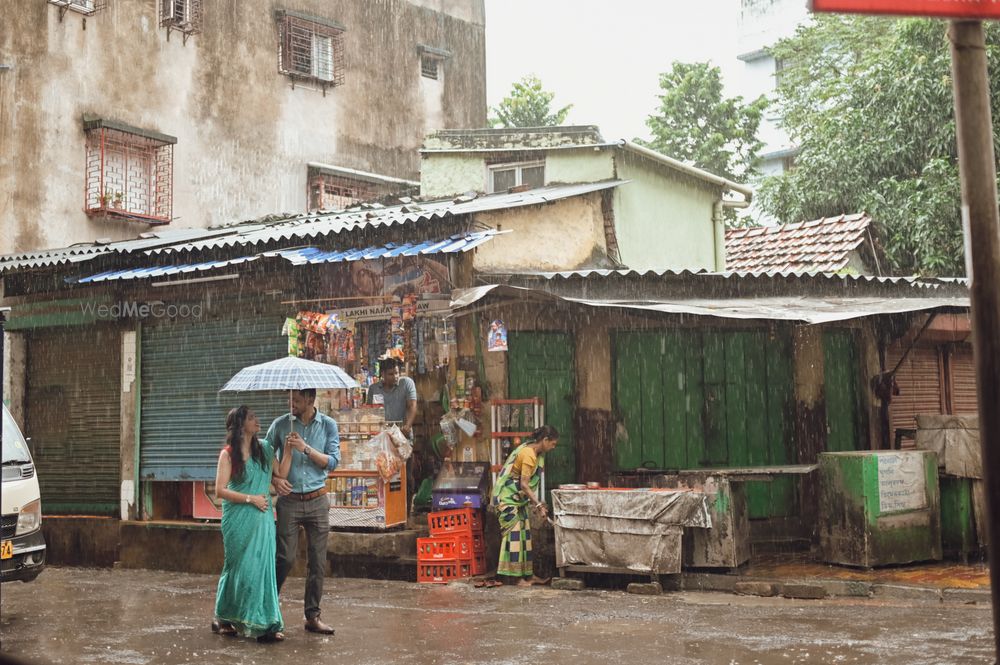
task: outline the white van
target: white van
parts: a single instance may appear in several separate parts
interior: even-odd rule
[[[2,515],[2,530],[0,534],[0,581],[5,582],[17,580],[27,582],[35,579],[44,568],[46,547],[41,528],[42,515],[39,486],[33,462],[26,441],[6,407],[2,405],[2,487],[0,491],[0,511]]]

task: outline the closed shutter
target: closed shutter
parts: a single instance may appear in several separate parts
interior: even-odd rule
[[[897,428],[916,429],[916,415],[944,413],[943,392],[938,348],[930,346],[918,346],[911,349],[906,359],[896,373],[896,380],[900,394],[893,396],[890,406],[890,418],[893,438]],[[889,369],[896,366],[905,349],[897,344],[888,349],[886,362]],[[902,441],[902,448],[911,448],[915,445],[912,439],[907,438]]]
[[[277,316],[247,320],[195,321],[143,327],[141,344],[141,385],[140,476],[148,480],[214,480],[218,454],[225,440],[225,418],[231,408],[244,404],[253,408],[260,420],[263,436],[273,419],[288,410],[287,392],[218,393],[219,389],[243,367],[277,359],[287,354],[287,339],[281,336],[282,319]]]
[[[120,489],[121,332],[110,328],[68,328],[34,333],[28,340],[28,349],[25,436],[29,437],[40,486],[43,512],[49,514],[89,514],[112,515],[118,512]]]
[[[978,413],[976,377],[973,351],[970,345],[962,344],[951,347],[949,357],[951,400],[951,410],[952,414],[969,415],[974,415]]]

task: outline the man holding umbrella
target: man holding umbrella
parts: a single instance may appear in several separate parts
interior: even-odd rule
[[[293,456],[287,480],[273,477],[272,483],[279,496],[276,506],[277,517],[276,574],[279,592],[296,559],[299,527],[304,527],[307,539],[308,567],[304,606],[307,631],[332,635],[335,630],[320,620],[320,602],[322,598],[329,529],[329,500],[326,487],[327,474],[336,468],[340,460],[339,432],[336,421],[315,409],[316,389],[347,389],[359,387],[357,382],[339,367],[294,357],[284,358],[242,368],[219,392],[272,391],[289,390],[290,413],[274,420],[267,433],[267,440],[274,443],[279,461],[287,454]]]
[[[296,559],[298,547],[298,529],[303,526],[306,535],[308,561],[305,594],[305,630],[316,633],[333,634],[334,629],[320,620],[320,610],[326,566],[329,525],[329,502],[326,485],[327,474],[336,468],[340,458],[339,433],[336,421],[315,409],[316,389],[290,390],[289,404],[291,413],[280,416],[271,424],[266,436],[269,441],[285,443],[277,449],[279,460],[289,453],[293,456],[287,480],[274,477],[274,486],[280,496],[276,503],[277,519],[277,584],[279,592]]]

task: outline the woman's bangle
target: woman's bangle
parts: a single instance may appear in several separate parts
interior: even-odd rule
[[[245,495],[245,503],[249,504],[250,502],[250,495],[246,494],[248,495]]]

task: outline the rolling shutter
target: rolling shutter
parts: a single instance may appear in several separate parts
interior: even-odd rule
[[[276,359],[287,354],[287,339],[281,336],[282,317],[267,317],[258,319],[181,322],[143,328],[141,343],[141,384],[140,475],[145,480],[214,480],[218,454],[225,440],[225,418],[231,408],[245,403],[254,409],[260,420],[263,435],[273,419],[288,410],[287,393],[218,393],[219,389],[242,368]]]
[[[949,360],[949,373],[951,401],[951,413],[961,415],[973,415],[978,414],[976,377],[973,350],[967,343],[950,347]]]
[[[25,436],[29,438],[40,486],[43,512],[47,514],[87,514],[114,515],[119,511],[120,478],[121,332],[111,328],[74,328],[34,333],[28,340],[28,352]]]
[[[943,401],[944,390],[941,380],[941,366],[937,347],[925,346],[913,347],[895,375],[900,394],[893,396],[890,406],[890,419],[893,438],[897,428],[916,429],[916,416],[926,414],[941,414],[945,412]],[[889,369],[895,367],[905,350],[903,347],[894,345],[887,350],[886,364]],[[914,444],[913,439],[905,438],[902,442],[902,448],[912,448]]]

